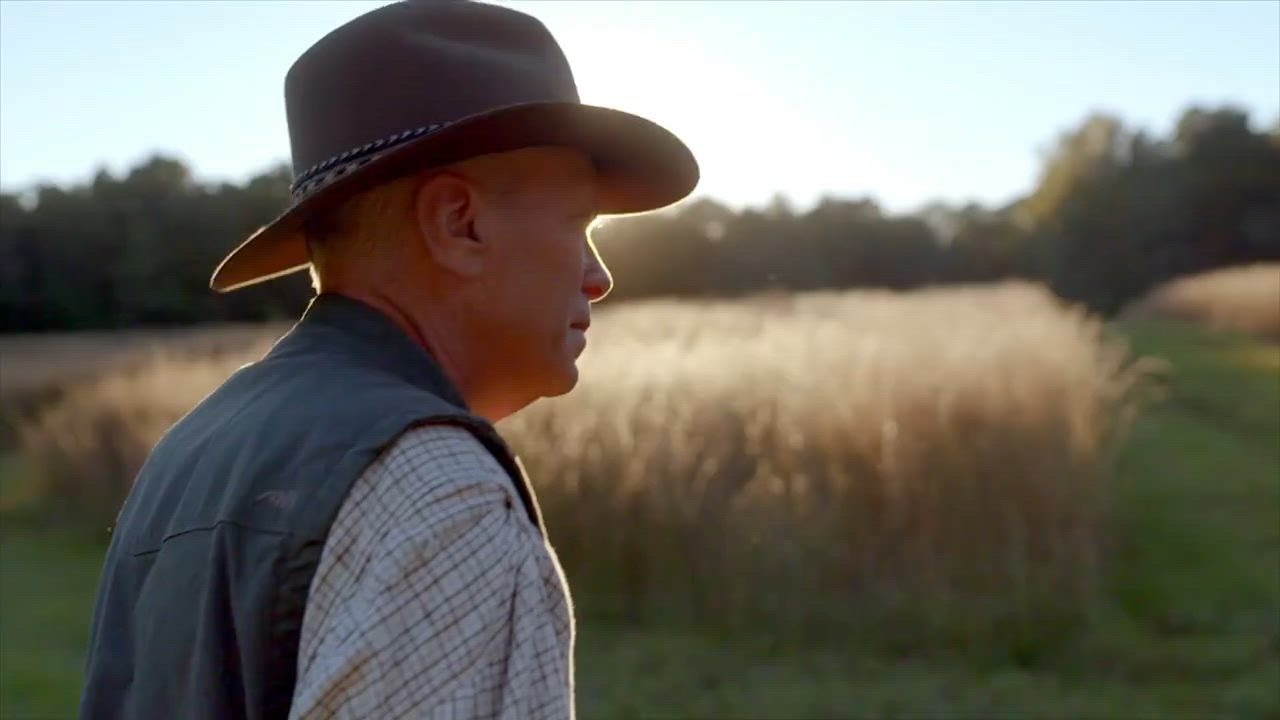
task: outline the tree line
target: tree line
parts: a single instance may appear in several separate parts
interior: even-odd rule
[[[935,203],[910,213],[888,214],[871,198],[826,198],[800,213],[781,196],[763,207],[734,210],[709,198],[687,202],[667,212],[611,219],[595,232],[599,248],[615,274],[615,299],[661,296],[729,296],[772,289],[795,290],[858,287],[906,288],[1019,277],[1043,281],[1061,296],[1103,313],[1114,312],[1155,284],[1183,274],[1250,261],[1280,259],[1280,126],[1255,131],[1246,112],[1233,108],[1192,108],[1184,111],[1168,137],[1157,137],[1107,114],[1094,114],[1061,136],[1046,157],[1036,187],[1001,208]],[[156,155],[118,178],[101,169],[91,182],[67,187],[43,185],[24,193],[0,193],[0,331],[58,330],[295,317],[310,297],[309,279],[302,274],[223,296],[207,290],[208,275],[227,250],[286,207],[291,176],[284,164],[240,184],[199,182],[184,163]]]

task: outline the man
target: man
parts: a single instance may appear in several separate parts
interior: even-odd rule
[[[292,205],[228,256],[213,275],[212,286],[223,292],[310,267],[319,293],[301,320],[264,358],[241,369],[166,434],[155,448],[122,509],[106,561],[92,628],[81,714],[84,718],[536,718],[573,716],[572,612],[562,574],[546,541],[534,495],[493,424],[541,397],[563,394],[574,386],[593,303],[609,292],[610,279],[586,234],[595,215],[640,212],[676,202],[695,187],[699,170],[687,148],[669,132],[634,115],[580,104],[567,62],[553,38],[537,20],[509,9],[471,2],[414,0],[377,9],[328,34],[300,57],[286,76],[286,101],[295,175]]]

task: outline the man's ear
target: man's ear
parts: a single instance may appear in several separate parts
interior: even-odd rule
[[[414,218],[418,233],[418,238],[434,261],[443,269],[461,276],[473,276],[482,272],[487,246],[476,236],[475,227],[480,198],[474,185],[461,176],[450,172],[441,172],[425,178],[414,194]]]

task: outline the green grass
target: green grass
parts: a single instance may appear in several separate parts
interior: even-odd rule
[[[1026,667],[986,664],[948,654],[890,656],[867,649],[854,638],[834,638],[806,647],[777,647],[766,636],[727,639],[670,628],[629,628],[583,620],[579,625],[577,663],[579,715],[584,718],[611,717],[795,717],[1280,718],[1280,345],[1208,333],[1181,325],[1143,323],[1123,327],[1139,353],[1163,356],[1171,362],[1166,399],[1143,415],[1120,458],[1113,502],[1117,532],[1108,575],[1107,599],[1087,631]],[[0,468],[0,652],[0,718],[63,718],[75,715],[85,637],[103,548],[68,534],[42,530],[19,518],[22,467],[9,459]]]
[[[23,718],[74,718],[77,708],[83,657],[102,558],[102,547],[69,537],[66,533],[12,528],[7,525],[0,533],[0,719]]]
[[[1261,346],[1244,338],[1201,334],[1181,327],[1144,325],[1129,332],[1137,351],[1176,359],[1167,399],[1160,409],[1141,419],[1134,438],[1120,460],[1117,513],[1123,535],[1115,556],[1113,595],[1132,618],[1146,628],[1169,635],[1217,635],[1257,633],[1280,643],[1280,345]]]
[[[1083,675],[1044,669],[1034,671],[1010,667],[979,669],[959,659],[936,658],[923,660],[877,656],[845,647],[782,651],[770,650],[763,640],[716,644],[690,634],[584,628],[579,652],[578,697],[581,717],[760,718],[981,718],[1002,717],[1043,718],[1154,718],[1275,717],[1275,666],[1259,667],[1232,679],[1190,678],[1175,670],[1135,678],[1103,668]]]

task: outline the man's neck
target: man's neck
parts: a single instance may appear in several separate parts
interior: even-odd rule
[[[494,423],[514,413],[520,407],[512,407],[483,383],[476,375],[478,363],[468,362],[465,348],[457,347],[459,339],[466,337],[464,332],[448,325],[449,312],[439,312],[428,318],[420,311],[415,312],[413,305],[394,295],[377,289],[337,286],[323,288],[323,292],[341,295],[369,306],[386,316],[412,340],[429,353],[450,381],[458,390],[472,412]],[[440,307],[444,304],[424,298],[416,307]]]

